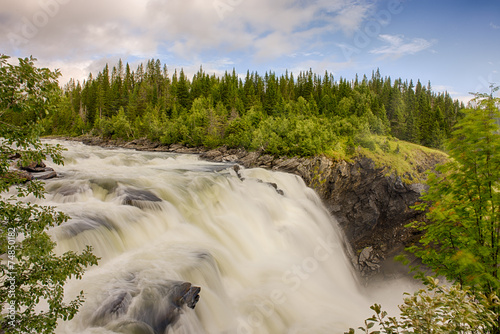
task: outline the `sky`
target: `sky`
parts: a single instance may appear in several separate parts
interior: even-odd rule
[[[470,92],[489,92],[490,83],[500,84],[500,0],[21,0],[0,0],[0,52],[14,58],[32,56],[38,59],[37,66],[61,70],[60,84],[65,84],[71,78],[82,81],[92,72],[95,76],[107,63],[112,67],[121,59],[135,69],[139,63],[152,59],[160,59],[162,64],[166,64],[170,73],[181,68],[191,77],[202,66],[206,73],[219,75],[234,69],[243,77],[247,71],[263,74],[270,71],[280,74],[288,70],[294,74],[311,69],[321,76],[327,71],[337,78],[354,79],[355,75],[371,77],[372,71],[379,69],[382,76],[430,83],[435,92],[448,92],[455,99],[466,101],[471,97]]]

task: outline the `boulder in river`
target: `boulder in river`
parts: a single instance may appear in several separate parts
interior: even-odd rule
[[[20,171],[18,172],[27,176],[23,177],[26,181],[30,181],[34,179],[41,180],[45,180],[57,177],[57,174],[52,167],[47,167],[43,161],[37,162],[31,162],[27,164],[21,164],[19,159],[18,161],[12,165],[12,169]],[[15,158],[18,159],[20,158],[16,154]]]
[[[102,304],[93,314],[91,321],[92,327],[105,327],[111,330],[125,333],[156,334],[165,333],[168,327],[176,323],[184,309],[184,306],[194,309],[200,297],[201,287],[193,286],[190,282],[172,281],[166,281],[161,284],[150,285],[140,288],[135,287],[128,291],[119,289],[112,291]]]
[[[133,206],[143,209],[161,209],[160,205],[158,204],[164,201],[152,192],[148,190],[129,187],[118,189],[118,194],[123,197],[122,203],[126,205]]]

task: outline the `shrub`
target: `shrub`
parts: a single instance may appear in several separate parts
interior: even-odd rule
[[[499,299],[493,294],[489,296],[479,293],[473,293],[467,288],[463,288],[457,284],[448,287],[439,284],[438,280],[428,276],[425,281],[428,289],[421,289],[412,295],[406,294],[403,304],[399,306],[400,312],[399,317],[388,316],[387,312],[382,310],[381,305],[375,304],[370,308],[376,313],[371,317],[365,320],[365,326],[357,328],[366,333],[379,334],[383,333],[388,334],[424,333],[441,334],[458,333],[465,334],[491,333],[494,329],[497,315],[494,310],[499,304]],[[351,328],[346,334],[354,334],[355,330]]]

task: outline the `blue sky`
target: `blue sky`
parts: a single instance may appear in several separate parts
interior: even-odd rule
[[[370,76],[378,67],[382,76],[430,82],[435,91],[447,91],[455,98],[467,100],[471,91],[487,92],[490,82],[500,83],[500,0],[492,0],[273,0],[22,0],[3,0],[0,12],[0,52],[15,57],[35,56],[40,66],[60,69],[64,73],[60,83],[65,83],[71,77],[82,80],[92,71],[95,75],[107,63],[114,65],[120,58],[134,67],[141,61],[158,57],[172,71],[182,67],[188,75],[194,74],[202,65],[206,72],[220,74],[234,68],[243,76],[247,70],[260,72],[273,71],[279,74],[287,70],[296,74],[310,69],[321,75],[327,70],[337,78],[353,79],[356,74]]]

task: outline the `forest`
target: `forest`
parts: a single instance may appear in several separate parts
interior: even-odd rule
[[[328,71],[322,76],[309,71],[299,73],[297,77],[288,72],[279,76],[269,71],[262,75],[248,71],[244,79],[233,70],[221,76],[207,74],[202,68],[190,80],[182,70],[169,73],[167,66],[153,59],[131,71],[128,63],[124,65],[121,61],[111,69],[107,64],[95,77],[91,74],[83,83],[72,80],[65,86],[55,109],[47,115],[42,115],[46,134],[69,135],[73,136],[89,133],[107,138],[130,140],[134,138],[146,138],[164,144],[180,143],[190,146],[203,146],[211,148],[223,145],[251,150],[259,150],[273,155],[308,156],[335,151],[347,154],[357,146],[372,148],[375,144],[369,140],[371,134],[388,136],[429,147],[440,148],[461,115],[460,111],[465,106],[446,93],[434,93],[430,83],[426,85],[381,76],[378,69],[372,73],[371,78],[337,79]],[[23,116],[23,121],[33,121],[37,114]]]
[[[49,113],[40,116],[33,110],[11,115],[14,123],[32,122],[42,117],[46,135],[76,136],[88,133],[106,138],[129,140],[136,138],[146,138],[164,144],[178,143],[191,146],[243,148],[275,155],[298,156],[309,156],[320,154],[348,156],[359,146],[369,149],[377,149],[370,136],[382,135],[434,148],[441,148],[461,114],[464,105],[446,93],[434,93],[430,84],[382,77],[379,70],[373,71],[370,78],[366,77],[349,80],[326,72],[321,76],[309,70],[296,75],[287,72],[279,76],[273,72],[267,72],[263,75],[248,71],[244,76],[232,71],[220,76],[206,73],[202,68],[189,80],[183,69],[172,72],[158,60],[151,59],[145,64],[140,64],[135,71],[121,61],[111,68],[107,65],[96,76],[92,74],[82,82],[72,80],[64,86],[55,106]]]

